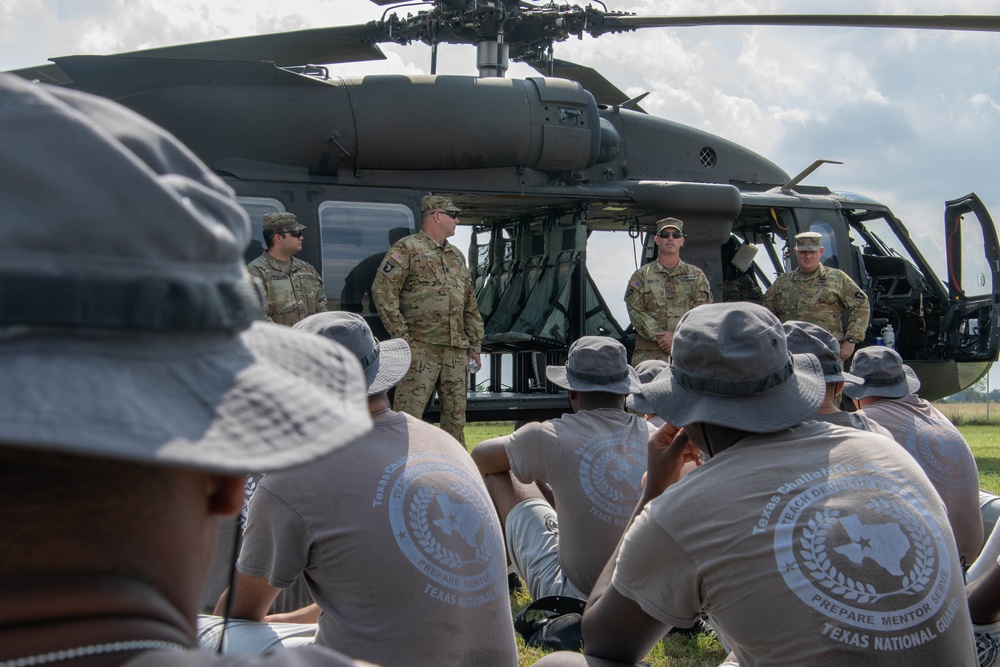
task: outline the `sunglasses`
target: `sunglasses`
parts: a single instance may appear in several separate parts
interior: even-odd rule
[[[658,238],[669,239],[680,239],[684,238],[685,234],[678,232],[672,232],[662,231],[657,234]]]
[[[451,211],[441,210],[435,211],[437,213],[441,213],[453,219],[458,219],[459,215],[457,212]]]
[[[286,231],[278,232],[285,235],[289,235],[295,238],[300,238],[302,237],[302,233],[301,231],[297,231],[285,230]]]

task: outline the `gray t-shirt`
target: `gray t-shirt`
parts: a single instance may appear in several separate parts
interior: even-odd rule
[[[266,475],[254,493],[237,568],[245,574],[267,578],[272,586],[287,587],[303,571],[313,597],[323,611],[318,622],[317,642],[359,659],[387,665],[404,663],[416,667],[516,666],[517,655],[507,589],[505,554],[499,521],[478,470],[461,444],[439,429],[399,412],[375,421],[374,430],[359,441],[307,466]]]
[[[614,587],[660,621],[687,628],[704,610],[732,647],[742,667],[868,664],[892,666],[939,665],[974,667],[978,664],[960,564],[943,504],[920,467],[900,447],[886,447],[882,436],[816,421],[776,433],[750,436],[713,458],[652,501],[625,535],[613,579]]]
[[[549,484],[553,492],[559,524],[559,561],[563,572],[579,591],[589,593],[614,550],[637,503],[641,479],[646,467],[648,438],[656,430],[639,416],[615,409],[597,409],[582,411],[545,422],[528,424],[509,436],[505,446],[512,472],[520,482],[529,483],[540,480]]]
[[[812,417],[812,419],[823,421],[834,424],[871,432],[893,439],[892,434],[885,428],[869,418],[859,411],[851,412],[839,410],[837,412],[829,413],[815,413]]]

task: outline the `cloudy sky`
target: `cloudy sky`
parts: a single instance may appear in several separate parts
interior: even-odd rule
[[[1000,33],[824,28],[730,28],[658,29],[557,44],[556,56],[593,67],[630,94],[650,93],[641,105],[650,113],[689,124],[751,147],[793,175],[819,157],[845,162],[821,168],[805,182],[863,194],[886,203],[906,223],[927,257],[941,267],[943,201],[975,191],[1000,221]],[[384,10],[367,0],[211,0],[0,0],[0,71],[43,63],[52,55],[101,54],[240,35],[365,22],[379,18]],[[841,13],[1000,14],[1000,0],[718,0],[711,3],[693,0],[606,0],[607,8],[640,14]],[[627,323],[619,298],[634,262],[631,246],[623,239],[591,267],[617,315]],[[427,73],[430,49],[423,46],[385,46],[387,61],[334,67],[333,74]],[[438,73],[476,74],[474,47],[441,47]],[[534,70],[514,64],[510,76],[535,76]],[[992,387],[1000,387],[1000,369],[994,369]]]

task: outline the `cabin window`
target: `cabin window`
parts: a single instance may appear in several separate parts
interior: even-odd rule
[[[248,263],[259,256],[264,252],[263,235],[263,216],[268,213],[275,212],[286,212],[285,206],[278,200],[264,197],[252,197],[238,196],[237,201],[245,210],[249,216],[251,228],[250,242],[244,254],[245,263]]]
[[[318,209],[322,247],[322,270],[329,308],[368,314],[377,313],[370,297],[370,288],[385,253],[394,242],[416,231],[413,211],[407,205],[390,203],[326,201]]]

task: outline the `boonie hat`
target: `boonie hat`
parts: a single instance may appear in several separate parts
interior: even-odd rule
[[[367,395],[372,396],[385,392],[399,383],[410,369],[411,355],[408,343],[402,339],[393,339],[381,342],[376,341],[364,317],[353,312],[337,311],[315,313],[297,323],[291,328],[320,335],[335,341],[350,350],[359,360],[364,371],[367,385]]]
[[[421,204],[421,209],[422,213],[432,210],[441,210],[448,211],[459,212],[462,210],[454,205],[452,199],[448,197],[431,195],[422,197]]]
[[[659,220],[657,223],[656,229],[657,233],[668,227],[673,227],[683,234],[683,222],[677,218],[669,217]]]
[[[802,232],[795,236],[796,242],[795,249],[803,252],[817,252],[821,250],[822,246],[822,235],[816,232]]]
[[[656,379],[661,372],[669,371],[669,363],[660,359],[649,359],[641,362],[635,366],[639,379],[642,384],[647,384]],[[650,414],[655,413],[655,408],[645,400],[641,394],[632,394],[626,398],[626,407],[637,412],[644,414]]]
[[[546,377],[555,384],[565,389],[583,392],[604,392],[622,395],[638,392],[641,387],[637,373],[627,362],[627,352],[623,345],[615,339],[604,336],[584,336],[573,342],[569,348],[566,366],[547,366]]]
[[[844,382],[854,384],[864,384],[864,379],[844,371],[840,355],[840,345],[832,334],[816,324],[802,321],[791,320],[784,323],[783,326],[786,336],[788,350],[793,353],[810,353],[816,356],[819,361],[824,374],[825,383]]]
[[[789,354],[781,322],[768,309],[752,303],[739,302],[700,305],[684,314],[675,330],[669,371],[643,387],[642,395],[666,421],[678,427],[698,422],[727,426],[749,432],[773,432],[798,424],[815,413],[825,397],[825,384],[819,362],[812,354]]]
[[[855,354],[851,371],[865,380],[865,385],[845,387],[843,392],[850,398],[857,399],[873,396],[892,398],[902,398],[919,391],[921,384],[913,369],[904,364],[900,356],[894,349],[879,345],[873,345],[858,350]]]
[[[263,231],[299,231],[307,228],[299,222],[294,214],[287,212],[270,212],[263,215]]]
[[[0,247],[0,446],[39,449],[230,474],[280,469],[313,460],[352,441],[372,428],[359,363],[342,345],[256,320],[264,314],[262,301],[242,262],[250,231],[249,220],[226,185],[170,134],[114,102],[77,91],[31,83],[0,74],[0,189],[6,229],[17,228]]]

